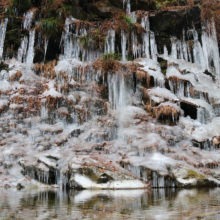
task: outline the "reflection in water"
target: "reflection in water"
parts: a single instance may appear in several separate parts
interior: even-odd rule
[[[47,191],[41,190],[32,191],[24,190],[18,191],[14,189],[0,189],[0,219],[85,219],[176,219],[220,219],[220,191],[219,187],[214,189],[185,189],[183,190],[169,189],[135,190],[120,190],[116,191],[106,190],[96,190],[92,191],[88,190],[82,191],[73,191],[63,192],[60,190]]]

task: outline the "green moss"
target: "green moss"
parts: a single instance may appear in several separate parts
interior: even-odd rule
[[[205,176],[202,175],[192,170],[188,170],[188,176],[186,177],[190,178],[194,178],[205,179]]]
[[[92,169],[88,168],[80,168],[79,171],[79,173],[87,177],[92,180],[92,181],[97,182],[99,178],[99,176],[98,176],[94,173]]]
[[[124,16],[124,20],[129,24],[127,25],[131,25],[135,23],[133,19],[132,18],[128,16]]]

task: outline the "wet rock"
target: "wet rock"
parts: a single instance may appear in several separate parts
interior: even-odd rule
[[[113,189],[122,188],[144,188],[148,185],[141,182],[141,181],[128,174],[125,170],[121,169],[118,165],[111,161],[107,161],[100,158],[92,158],[88,156],[80,156],[72,158],[69,162],[69,167],[71,175],[70,182],[71,187],[92,188],[110,188],[108,189],[115,188]]]
[[[120,163],[124,168],[128,170],[134,175],[145,181],[151,182],[151,187],[159,188],[170,187],[188,187],[209,186],[213,186],[217,185],[217,182],[213,180],[213,179],[202,173],[190,166],[180,161],[177,161],[163,155],[157,154],[150,155],[145,157],[141,160],[136,157],[131,157],[120,161]]]
[[[166,9],[161,11],[155,15],[151,16],[150,18],[151,30],[154,31],[159,52],[163,53],[163,49],[165,44],[167,47],[169,52],[171,52],[171,45],[170,36],[177,36],[180,40],[182,37],[182,30],[188,30],[189,27],[192,27],[192,24],[196,24],[199,23],[200,19],[200,8],[198,7],[194,7],[190,8],[174,9],[166,10]],[[199,29],[202,28],[198,25],[195,26]]]
[[[81,129],[73,129],[75,130],[71,131],[71,137],[78,137],[81,133]]]
[[[113,6],[109,3],[109,0],[102,0],[100,1],[88,4],[87,8],[88,12],[94,14],[100,18],[109,18],[113,17],[114,14],[120,11],[121,10]]]
[[[16,187],[19,191],[20,190],[26,187],[24,186],[20,183],[18,183]]]

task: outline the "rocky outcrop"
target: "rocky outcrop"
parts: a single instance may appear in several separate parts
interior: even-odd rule
[[[29,176],[34,179],[46,184],[50,184],[79,189],[107,189],[140,188],[146,188],[147,184],[135,177],[125,170],[124,170],[114,161],[110,161],[105,158],[96,156],[75,156],[69,159],[65,158],[65,154],[49,153],[42,153],[37,155],[33,158],[25,158],[20,160],[19,163],[23,169],[22,173]],[[66,165],[61,168],[60,170],[59,163],[65,163]]]
[[[155,32],[155,35],[158,47],[158,51],[163,54],[163,49],[165,44],[167,47],[169,52],[171,52],[171,44],[170,37],[175,36],[179,39],[183,39],[187,34],[187,30],[190,28],[188,27],[193,28],[193,24],[200,33],[201,28],[200,24],[201,18],[201,12],[199,7],[195,6],[196,7],[175,8],[165,9],[160,11],[156,13],[151,16],[150,17],[151,30]],[[184,35],[183,33],[184,30]]]
[[[128,170],[136,176],[145,181],[151,183],[151,187],[161,188],[168,187],[187,187],[210,186],[217,186],[218,182],[200,172],[197,171],[192,167],[182,162],[179,162],[158,154],[155,154],[150,157],[145,158],[142,160],[137,159],[136,157],[132,157],[125,159],[120,162],[123,167]]]

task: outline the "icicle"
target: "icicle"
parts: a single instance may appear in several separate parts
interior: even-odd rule
[[[34,59],[34,51],[35,35],[35,29],[31,30],[29,32],[29,42],[27,54],[26,63],[28,64],[32,64]]]
[[[202,37],[203,53],[204,53],[205,69],[206,69],[211,72],[217,74],[215,75],[220,75],[219,55],[218,44],[216,34],[215,25],[214,21],[213,20],[210,28],[210,25],[208,23],[206,24],[207,28],[203,27]]]
[[[147,57],[145,58],[150,58],[150,39],[149,41],[150,35],[150,25],[148,16],[144,16],[146,17],[142,17],[142,20],[141,25],[146,31],[147,32],[142,34],[143,42],[142,51],[143,49],[143,56]]]
[[[126,34],[122,29],[121,34],[121,41],[122,55],[122,61],[126,61],[127,60],[126,57],[126,51],[127,39],[127,35]]]
[[[0,25],[0,59],[2,58],[3,52],[4,44],[6,33],[7,26],[8,22],[8,18],[6,18],[3,23],[3,20]]]
[[[115,31],[114,29],[110,29],[108,32],[107,36],[106,37],[105,53],[114,53],[115,51]]]
[[[171,52],[171,57],[175,59],[177,59],[177,49],[176,40],[173,36],[173,38],[171,38],[172,45]]]
[[[44,41],[44,62],[45,60],[47,51],[49,40],[50,39],[45,38]]]
[[[190,47],[189,42],[187,42],[187,46],[188,56],[188,61],[192,63],[193,62],[192,59]]]
[[[114,74],[113,75],[109,74],[108,73],[109,95],[109,100],[111,105],[113,109],[116,109],[120,107],[126,106],[131,101],[129,101],[130,96],[129,94],[131,93],[129,89],[130,88],[127,88],[124,75]]]
[[[31,27],[32,20],[34,12],[33,10],[31,11],[26,12],[28,13],[24,13],[23,17],[25,18],[23,22],[23,28],[26,29],[30,29]]]
[[[125,3],[126,5],[126,14],[130,14],[131,12],[130,0],[123,0],[123,8],[125,8]]]
[[[136,35],[133,31],[131,35],[132,45],[133,57],[136,58],[140,57],[141,56],[140,53],[140,48],[138,44],[138,40]]]
[[[20,48],[19,46],[17,58],[19,62],[21,62],[26,58],[28,43],[28,39],[26,35],[22,40],[21,43]]]
[[[168,57],[168,51],[166,45],[164,45],[164,57]]]
[[[183,57],[187,62],[188,60],[188,56],[187,45],[185,39],[185,31],[183,28],[183,40],[182,45]]]
[[[137,17],[136,12],[132,12],[130,15],[131,19],[132,17],[132,22],[135,23],[137,23]]]
[[[145,58],[150,58],[150,51],[149,36],[149,32],[145,33],[144,32],[142,36],[143,40],[143,50],[142,48],[143,52],[143,56],[147,57]]]
[[[155,39],[155,36],[153,32],[150,32],[150,41],[151,51],[151,55],[153,60],[157,60],[157,47]]]
[[[149,17],[147,16],[143,17],[142,16],[141,26],[147,31],[151,30],[150,29]]]
[[[193,50],[193,54],[194,62],[200,65],[203,70],[205,69],[205,65],[206,66],[204,57],[202,47],[200,43],[198,38],[198,34],[196,30],[194,28],[193,33],[194,41]]]

